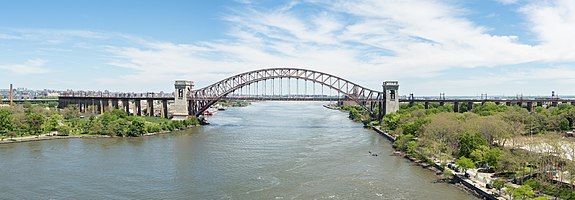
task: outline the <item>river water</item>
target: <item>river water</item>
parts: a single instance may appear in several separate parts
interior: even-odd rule
[[[209,118],[211,125],[173,133],[139,138],[113,138],[56,140],[0,145],[0,199],[476,199],[449,184],[435,182],[437,178],[434,174],[403,159],[392,155],[393,151],[389,142],[371,130],[362,128],[361,124],[350,121],[346,113],[323,108],[321,102],[255,102],[252,106],[241,108],[230,108]],[[369,151],[379,156],[370,156]]]

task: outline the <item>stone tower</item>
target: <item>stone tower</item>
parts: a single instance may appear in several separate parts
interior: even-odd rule
[[[180,80],[176,80],[175,83],[174,104],[173,109],[174,107],[173,116],[172,120],[184,120],[188,118],[189,114],[189,102],[188,104],[189,99],[188,96],[190,91],[192,91],[194,85],[193,81]]]
[[[398,81],[384,81],[383,84],[384,97],[385,101],[384,106],[384,114],[392,113],[393,112],[397,112],[399,109],[399,86]]]

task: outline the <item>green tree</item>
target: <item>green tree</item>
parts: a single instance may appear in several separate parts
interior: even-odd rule
[[[565,118],[562,118],[560,122],[560,126],[559,124],[561,130],[564,131],[570,130],[572,128],[569,125],[569,120]]]
[[[498,191],[502,191],[501,190],[505,185],[505,181],[501,180],[497,179],[499,180],[495,180],[492,184],[493,188],[497,189]]]
[[[100,120],[94,119],[93,119],[89,121],[89,125],[86,130],[88,134],[92,134],[96,135],[99,134],[104,134],[105,127]]]
[[[58,135],[65,136],[67,136],[71,134],[72,132],[72,128],[67,124],[63,124],[63,125],[58,127],[57,129],[58,133]]]
[[[43,123],[43,127],[44,131],[48,132],[57,131],[60,124],[59,124],[62,119],[62,116],[58,114],[53,114]]]
[[[127,135],[132,137],[136,137],[145,134],[146,129],[145,128],[145,121],[143,118],[139,117],[135,117],[131,122],[131,123],[128,128]]]
[[[483,145],[485,146],[487,145],[487,141],[481,135],[467,132],[466,132],[459,137],[459,156],[470,157],[470,154],[476,149]]]
[[[463,156],[458,159],[458,160],[455,164],[459,166],[463,169],[464,173],[467,169],[474,168],[475,168],[475,163],[470,159]]]
[[[523,185],[518,188],[516,188],[513,192],[513,199],[519,199],[523,200],[532,198],[535,195],[533,189],[528,185]]]
[[[58,102],[48,102],[48,107],[52,108],[56,108],[58,106]]]
[[[44,123],[45,119],[44,115],[40,114],[41,113],[32,112],[27,115],[27,123],[29,126],[29,132],[33,134],[34,135],[38,135],[42,133],[43,131],[42,126]]]
[[[76,104],[72,104],[70,105],[69,105],[60,111],[64,118],[65,119],[70,119],[79,118],[80,116],[80,111],[77,105]]]
[[[398,127],[400,119],[401,119],[401,115],[399,113],[395,112],[393,112],[385,115],[382,120],[384,124],[387,128],[391,130],[395,130]]]
[[[0,110],[0,135],[6,134],[12,131],[12,120],[11,113],[9,110],[1,109]]]

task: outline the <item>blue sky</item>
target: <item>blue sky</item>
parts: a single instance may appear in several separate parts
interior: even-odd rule
[[[194,80],[197,87],[202,87],[235,74],[262,68],[281,67],[309,68],[337,75],[374,89],[380,88],[381,82],[387,80],[400,80],[402,94],[429,95],[478,95],[485,93],[496,95],[548,95],[553,90],[562,95],[575,95],[575,71],[575,2],[571,0],[367,0],[317,0],[283,1],[220,0],[200,1],[169,0],[161,1],[112,0],[92,1],[58,0],[50,1],[19,0],[0,2],[0,80],[1,88],[7,88],[8,84],[35,89],[56,89],[130,91],[172,91],[174,79]]]

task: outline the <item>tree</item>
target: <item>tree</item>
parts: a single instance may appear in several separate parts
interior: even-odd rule
[[[501,190],[505,185],[505,181],[501,180],[496,180],[492,183],[493,187],[493,188],[497,189],[498,191],[502,191]]]
[[[143,118],[139,117],[134,117],[130,125],[128,127],[127,135],[132,137],[136,137],[144,134],[146,130],[145,127],[145,121]]]
[[[503,152],[501,149],[497,148],[491,148],[487,153],[485,156],[485,160],[489,167],[496,169],[499,168],[499,164],[498,163],[500,158],[503,154]]]
[[[29,126],[29,132],[33,134],[34,135],[38,135],[42,133],[43,131],[42,126],[44,123],[45,119],[44,115],[40,114],[41,113],[32,112],[27,115],[27,123]]]
[[[535,195],[532,188],[528,185],[523,185],[518,188],[516,188],[513,192],[513,199],[522,199],[520,200],[528,199],[532,198]]]
[[[62,116],[58,114],[54,114],[50,116],[50,118],[43,123],[43,129],[48,132],[57,131],[60,124],[59,124],[62,119]]]
[[[395,112],[394,113],[390,113],[385,115],[382,120],[386,126],[387,127],[391,130],[395,130],[398,126],[398,124],[400,120],[401,116],[399,113]]]
[[[52,108],[56,108],[58,106],[58,102],[48,102],[48,107]]]
[[[563,131],[570,130],[571,126],[570,128],[568,119],[564,118],[562,118],[559,125],[561,130]]]
[[[487,142],[481,135],[467,132],[466,132],[460,136],[459,141],[459,156],[470,157],[470,154],[476,149],[483,145],[486,146]]]
[[[11,113],[9,110],[1,109],[0,110],[0,135],[10,133],[8,132],[12,131],[12,124]]]
[[[489,149],[490,148],[484,145],[481,145],[470,154],[470,158],[479,166],[481,166],[485,164],[487,164],[487,156]]]
[[[71,134],[72,130],[70,126],[66,124],[65,124],[61,126],[60,125],[57,129],[58,133],[58,135],[64,136],[67,136]]]
[[[70,105],[69,105],[65,108],[61,110],[61,114],[63,115],[64,119],[70,119],[79,118],[80,116],[80,112],[78,107],[76,104],[72,104]]]
[[[459,159],[455,164],[459,166],[463,169],[464,173],[467,169],[474,168],[475,168],[475,163],[470,159],[463,156],[459,158]]]

